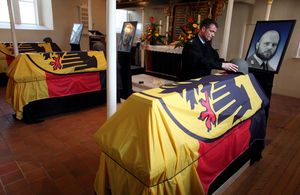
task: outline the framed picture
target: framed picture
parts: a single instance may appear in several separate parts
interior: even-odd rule
[[[74,23],[73,25],[71,34],[70,39],[70,44],[74,44],[79,45],[80,43],[80,41],[83,29],[83,24],[81,23]]]
[[[133,43],[135,35],[137,23],[137,21],[132,21],[128,22],[124,22],[123,24],[123,27],[121,33],[118,43],[118,51],[123,52],[131,52],[131,50]]]
[[[249,65],[249,70],[265,71],[266,72],[278,73],[287,47],[295,24],[296,20],[278,20],[276,21],[257,21],[251,41],[247,52],[246,59]]]

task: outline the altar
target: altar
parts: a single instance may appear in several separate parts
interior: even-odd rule
[[[144,60],[145,70],[147,73],[155,75],[155,76],[164,78],[172,80],[178,80],[178,75],[180,71],[181,67],[181,59],[182,47],[174,48],[174,45],[143,45],[142,48],[144,51],[144,56],[145,54]]]

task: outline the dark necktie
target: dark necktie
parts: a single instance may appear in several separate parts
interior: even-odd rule
[[[267,63],[263,62],[262,64],[263,70],[268,70],[268,68]]]

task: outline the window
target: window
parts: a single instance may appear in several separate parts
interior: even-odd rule
[[[11,21],[9,19],[9,15],[7,3],[7,0],[0,0],[0,22],[7,22]]]
[[[12,3],[15,20],[16,28],[19,29],[53,29],[53,25],[52,8],[51,0],[12,0]],[[7,0],[0,0],[0,28],[10,28],[10,21]]]
[[[123,21],[124,22],[128,21],[128,11],[126,10],[120,9],[115,10],[117,11],[116,14],[116,31],[117,33],[121,33],[123,25]]]
[[[138,21],[137,28],[136,26],[137,32],[136,30],[136,35],[141,34],[140,32],[141,30],[141,23],[139,18],[137,16],[142,14],[138,12],[141,10],[138,11],[134,10],[133,11],[124,9],[117,9],[116,16],[116,31],[117,33],[121,33],[123,25],[124,22],[131,21]]]
[[[19,0],[19,7],[21,23],[24,24],[38,24],[37,6],[36,0]]]

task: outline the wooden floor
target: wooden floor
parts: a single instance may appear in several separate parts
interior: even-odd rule
[[[226,190],[224,194],[263,194],[261,195],[270,194],[282,194],[287,195],[296,194],[300,195],[300,99],[293,98],[277,95],[273,95],[271,101],[270,113],[268,122],[267,135],[267,145],[263,152],[263,159],[251,166]]]
[[[16,121],[12,116],[13,112],[9,105],[5,101],[5,88],[0,86],[0,195],[5,194],[47,194],[56,195],[60,194],[73,195],[80,194],[93,195],[93,183],[98,164],[99,150],[92,136],[99,127],[103,124],[106,119],[106,109],[105,105],[89,109],[71,113],[62,114],[46,118],[44,122],[36,124],[26,124],[20,121]],[[225,192],[225,194],[300,194],[300,99],[276,95],[272,96],[267,136],[267,145],[263,153],[263,159],[246,170]]]

